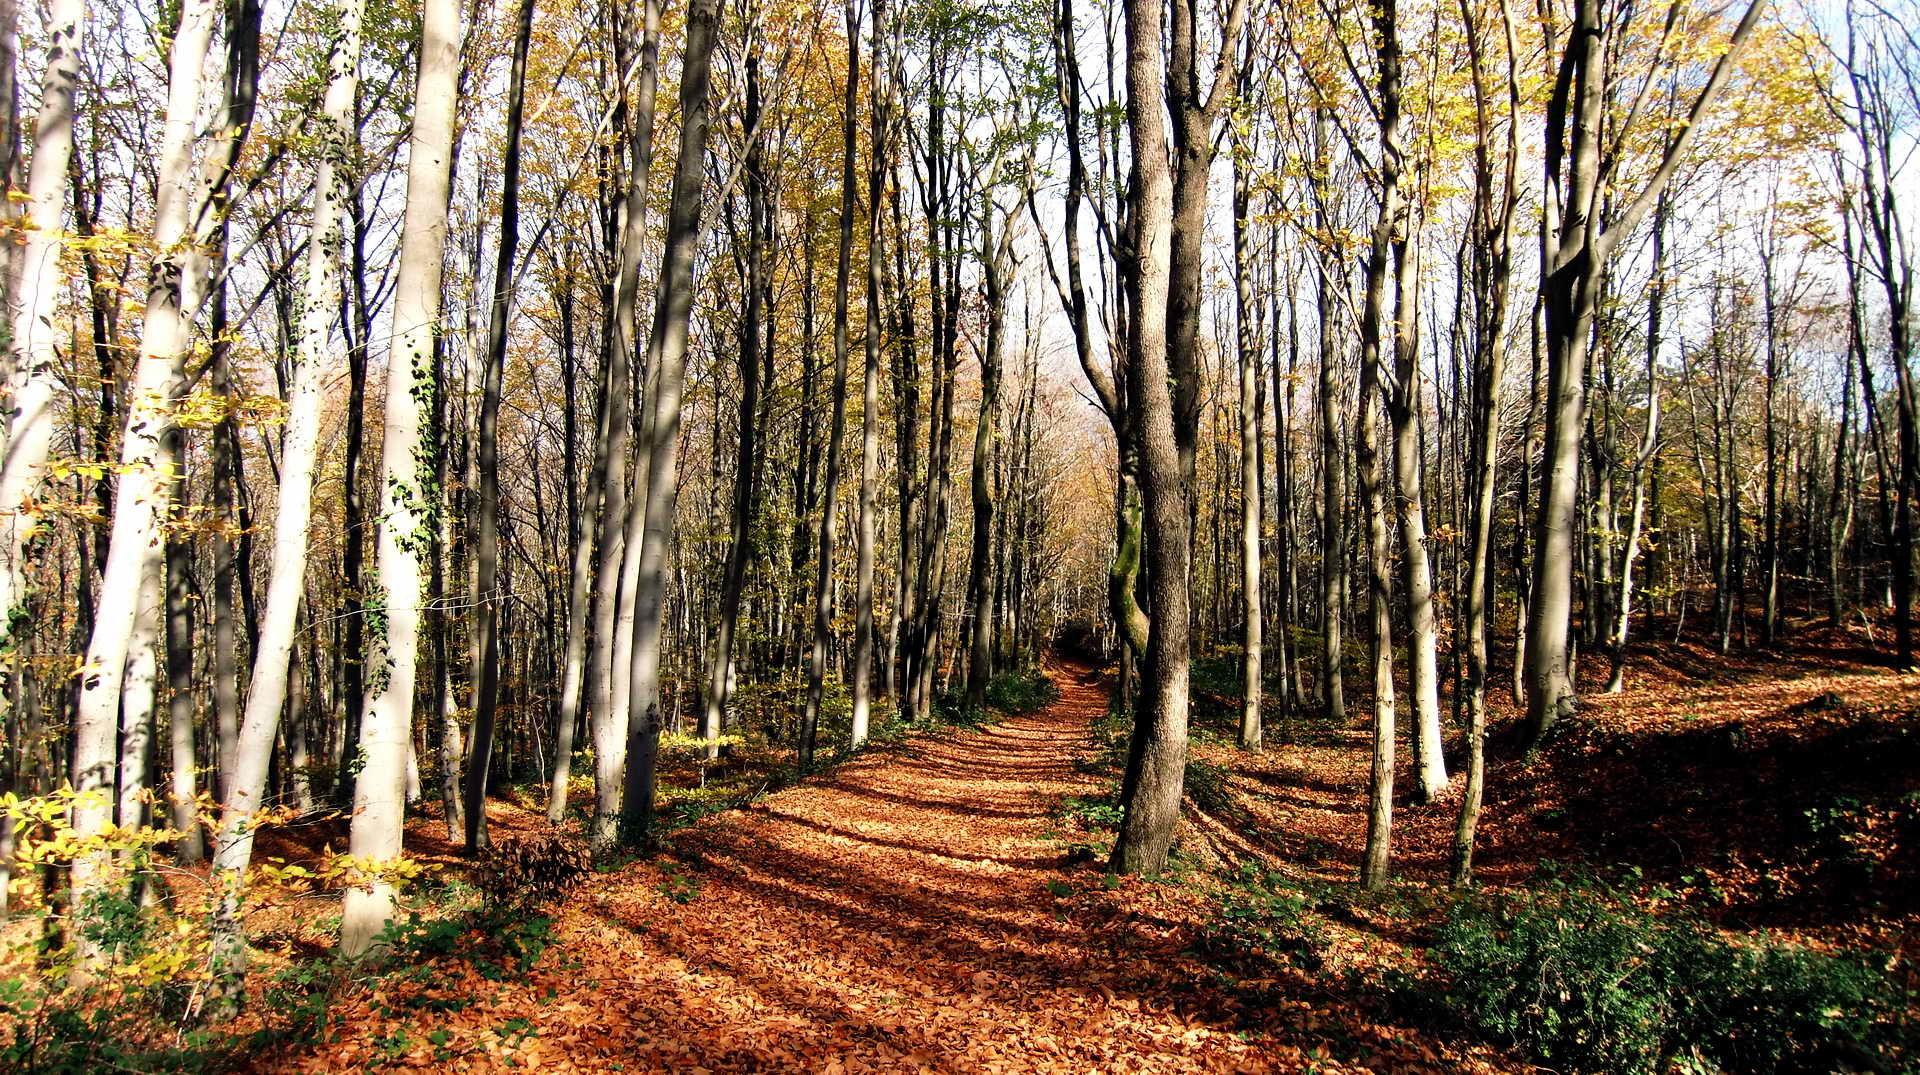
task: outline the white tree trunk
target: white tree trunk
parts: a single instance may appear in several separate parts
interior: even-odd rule
[[[48,56],[34,130],[34,146],[29,170],[23,246],[17,251],[18,304],[10,310],[12,351],[5,400],[6,438],[0,472],[0,627],[7,623],[24,598],[24,548],[34,526],[32,514],[23,510],[50,452],[56,417],[53,405],[62,394],[57,372],[57,344],[66,336],[53,325],[65,283],[60,264],[63,221],[73,140],[74,96],[79,67],[78,47],[86,15],[85,0],[53,0],[48,16]]]
[[[278,726],[288,693],[289,671],[305,577],[321,414],[330,365],[330,344],[345,240],[341,210],[346,191],[337,174],[354,146],[353,112],[361,47],[364,0],[342,0],[335,9],[339,24],[329,61],[329,80],[316,133],[319,142],[296,368],[287,406],[270,576],[235,754],[229,761],[229,784],[215,849],[212,880],[218,899],[214,924],[215,981],[237,993],[245,964],[245,944],[238,913],[254,837],[253,815],[261,806]]]
[[[1261,439],[1257,393],[1260,370],[1260,356],[1253,316],[1254,301],[1247,232],[1248,186],[1245,167],[1237,154],[1234,160],[1234,222],[1232,242],[1236,297],[1242,514],[1241,523],[1244,663],[1243,670],[1243,703],[1239,728],[1239,747],[1257,751],[1263,746],[1263,628],[1261,544],[1262,494],[1259,458]]]
[[[173,481],[164,443],[190,342],[190,313],[197,300],[198,282],[187,268],[194,190],[193,145],[205,60],[219,9],[213,0],[185,0],[172,50],[168,100],[160,150],[153,237],[159,257],[152,268],[139,355],[128,393],[128,418],[124,433],[110,542],[94,628],[87,647],[74,734],[74,783],[77,791],[110,790],[114,782],[116,725],[137,726],[149,720],[153,698],[151,657],[142,662],[138,652],[159,635],[159,581],[165,557],[161,530]],[[102,855],[77,856],[72,865],[74,900],[80,914],[101,883]],[[112,810],[103,799],[85,797],[74,802],[72,825],[83,838],[101,831]],[[89,962],[99,954],[83,938],[80,956]]]
[[[1395,358],[1394,383],[1383,388],[1392,427],[1393,462],[1399,491],[1396,499],[1405,549],[1401,564],[1406,592],[1410,630],[1408,645],[1415,778],[1414,803],[1431,802],[1448,782],[1443,753],[1439,698],[1438,633],[1424,505],[1424,470],[1418,434],[1420,385],[1417,369],[1419,311],[1417,305],[1420,264],[1417,219],[1409,227],[1412,237],[1395,243],[1393,274],[1395,325],[1391,340]]]
[[[154,756],[154,736],[157,730],[156,710],[159,666],[156,652],[163,624],[164,588],[163,571],[154,571],[140,576],[138,602],[127,649],[120,711],[119,774],[117,824],[124,828],[146,826],[149,815],[146,799]],[[167,465],[178,465],[169,457]]]
[[[420,438],[425,394],[433,391],[434,347],[439,323],[461,39],[460,12],[456,0],[423,0],[424,18],[407,180],[407,195],[395,289],[385,411],[380,523],[376,551],[377,578],[367,656],[369,692],[361,729],[361,767],[356,783],[349,851],[356,858],[382,864],[401,855],[422,585],[420,564],[437,492],[423,488],[433,470]],[[341,949],[350,958],[366,953],[391,919],[394,895],[392,884],[378,873],[347,889],[342,910]]]
[[[606,359],[607,424],[601,432],[600,448],[605,466],[600,527],[600,550],[594,585],[594,647],[587,672],[591,730],[595,754],[596,803],[589,840],[597,847],[608,847],[617,839],[628,724],[625,686],[629,675],[628,650],[620,648],[627,516],[627,458],[631,392],[628,366],[635,351],[638,276],[644,245],[658,70],[660,11],[658,0],[645,0],[642,15],[642,40],[630,169],[614,294],[613,349]],[[631,611],[624,618],[630,640]]]

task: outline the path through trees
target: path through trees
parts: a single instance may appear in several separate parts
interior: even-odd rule
[[[437,1050],[483,1063],[503,1056],[499,1026],[531,1026],[509,1051],[521,1066],[544,1070],[778,1070],[943,1070],[1257,1070],[1287,1055],[1302,1059],[1326,1034],[1356,1035],[1399,1071],[1432,1047],[1388,1040],[1392,1028],[1371,1025],[1324,984],[1288,983],[1291,999],[1270,1007],[1255,1000],[1272,982],[1220,986],[1188,944],[1189,930],[1150,912],[1137,887],[1103,893],[1098,870],[1078,869],[1059,810],[1063,798],[1098,795],[1103,778],[1088,774],[1089,726],[1106,711],[1110,681],[1081,666],[1055,666],[1060,700],[1037,714],[872,752],[740,811],[704,822],[674,838],[664,871],[644,864],[599,877],[574,892],[556,916],[556,950],[520,981],[438,980],[419,1004],[399,985],[382,989],[381,1017],[358,1009],[321,1054],[286,1058],[282,1070],[337,1070],[394,1058],[376,1052],[401,1040],[429,1061]],[[408,1016],[437,996],[469,998],[478,1000],[415,1025]],[[423,1036],[428,1021],[444,1041]]]

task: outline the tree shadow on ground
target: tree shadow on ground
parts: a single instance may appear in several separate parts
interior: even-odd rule
[[[1598,715],[1577,714],[1532,761],[1510,756],[1490,781],[1489,810],[1505,818],[1484,843],[1478,859],[1492,868],[1527,865],[1548,858],[1639,867],[1650,880],[1698,888],[1729,927],[1831,927],[1870,914],[1906,915],[1920,910],[1920,713],[1848,709],[1843,700],[1831,708],[1734,718],[1705,706],[1657,728],[1614,729]]]

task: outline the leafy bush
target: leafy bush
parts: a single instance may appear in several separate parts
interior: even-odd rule
[[[956,680],[950,690],[936,698],[933,707],[936,724],[979,727],[1007,715],[1023,715],[1039,711],[1058,699],[1058,691],[1050,678],[1037,666],[1024,666],[999,672],[989,681],[986,691],[986,708],[982,709],[967,704],[964,682]]]
[[[15,933],[0,962],[19,974],[0,980],[0,1070],[27,1072],[91,1071],[106,1067],[164,1069],[180,1067],[173,1042],[184,1040],[177,1030],[193,1021],[209,981],[207,919],[191,900],[184,906],[148,897],[171,894],[155,861],[156,849],[182,836],[179,831],[157,826],[109,826],[85,835],[73,828],[68,817],[78,803],[104,801],[105,790],[75,791],[69,785],[44,796],[0,795],[0,824],[13,830],[16,913],[32,923]],[[101,867],[91,892],[43,889],[43,875],[62,880],[80,856],[95,856]],[[85,940],[97,957],[82,966],[79,940]],[[198,804],[203,821],[210,814],[210,800]]]
[[[1223,765],[1190,756],[1185,766],[1185,788],[1195,805],[1208,814],[1238,816],[1241,811],[1234,799],[1229,783],[1230,771]]]
[[[1189,677],[1190,689],[1193,693],[1233,698],[1240,698],[1243,689],[1242,652],[1237,649],[1195,658],[1190,665]]]
[[[1118,802],[1119,791],[1117,781],[1101,795],[1068,797],[1061,801],[1060,810],[1064,816],[1076,820],[1090,829],[1116,830],[1123,819],[1124,813]]]
[[[1472,1023],[1558,1067],[1580,1071],[1656,1072],[1682,1058],[1732,1071],[1827,1070],[1905,1051],[1898,1018],[1905,1004],[1886,969],[1862,954],[1828,955],[1793,946],[1747,946],[1728,943],[1698,919],[1682,914],[1657,915],[1630,902],[1623,893],[1585,880],[1555,880],[1539,891],[1520,898],[1481,899],[1457,904],[1440,932],[1435,957],[1453,981],[1444,1000]]]
[[[672,789],[661,794],[659,806],[660,816],[656,822],[659,829],[669,831],[685,828],[711,816],[748,805],[763,791],[774,784],[789,783],[798,776],[796,771],[774,773],[765,786],[743,788],[737,785],[711,785],[702,788]]]
[[[1057,701],[1059,692],[1052,680],[1037,666],[1030,665],[1005,671],[993,677],[987,687],[986,698],[989,708],[1011,714],[1022,715],[1039,711]]]
[[[1256,958],[1290,963],[1309,971],[1318,971],[1323,964],[1324,937],[1318,923],[1308,916],[1309,897],[1281,876],[1246,862],[1229,880],[1219,899],[1217,913],[1198,939],[1198,948],[1205,954]]]
[[[1132,713],[1124,708],[1115,707],[1108,710],[1094,721],[1090,729],[1090,737],[1097,753],[1081,767],[1089,771],[1100,772],[1119,769],[1124,765],[1127,756],[1132,728]]]
[[[930,727],[942,726],[968,728],[980,728],[992,722],[995,713],[990,709],[968,705],[963,685],[955,687],[935,698],[932,707]],[[921,722],[915,722],[916,728]]]
[[[450,959],[470,963],[481,976],[493,981],[528,972],[555,941],[550,918],[519,908],[488,906],[473,914],[430,919],[415,913],[389,923],[381,943],[390,954],[390,963],[417,968],[434,960]]]

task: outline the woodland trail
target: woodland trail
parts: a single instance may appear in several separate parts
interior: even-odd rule
[[[419,1020],[396,1057],[390,1003],[382,1036],[349,1027],[316,1067],[368,1063],[471,1069],[745,1071],[1141,1071],[1264,1070],[1270,1061],[1233,1030],[1235,1002],[1179,971],[1181,931],[1143,916],[1076,913],[1065,883],[1066,847],[1051,835],[1060,799],[1096,788],[1074,763],[1089,750],[1088,726],[1106,707],[1107,687],[1085,668],[1055,668],[1061,698],[1041,713],[871,753],[739,811],[716,816],[674,836],[670,865],[637,864],[576,889],[555,917],[556,946],[522,982],[444,982],[445,996],[482,994],[469,1008]],[[388,1052],[341,1056],[356,1043]]]

